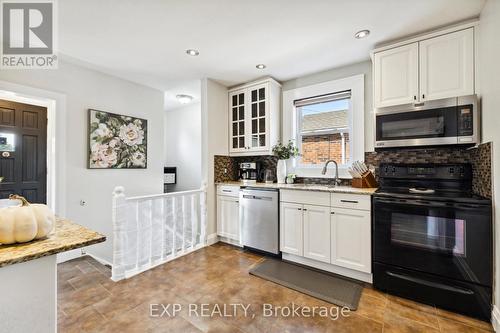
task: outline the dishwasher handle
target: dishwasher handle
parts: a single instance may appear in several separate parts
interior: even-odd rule
[[[243,194],[243,199],[258,200],[264,200],[271,201],[274,199],[271,197],[261,196],[249,195]]]

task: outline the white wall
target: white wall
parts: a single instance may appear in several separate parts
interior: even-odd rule
[[[128,195],[163,193],[164,129],[163,93],[159,91],[65,62],[60,61],[58,70],[0,70],[0,80],[55,92],[66,96],[64,128],[56,128],[56,140],[65,140],[66,148],[64,159],[65,171],[60,177],[67,180],[62,184],[63,192],[55,195],[65,195],[65,203],[61,210],[66,212],[66,217],[78,223],[105,234],[108,238],[107,242],[90,247],[87,251],[105,260],[112,261],[111,195],[115,186],[123,185]],[[91,108],[148,119],[148,168],[144,170],[87,170],[87,108]],[[80,206],[80,200],[86,200],[86,206]]]
[[[202,171],[203,178],[207,180],[207,236],[216,233],[216,191],[214,181],[214,155],[228,155],[229,151],[228,142],[228,95],[226,87],[210,79],[204,79],[202,82]]]
[[[201,185],[201,103],[188,104],[189,105],[171,110],[165,111],[165,166],[177,167],[177,184],[173,185],[168,185],[168,191],[180,191],[198,189]]]
[[[364,124],[365,130],[365,134],[364,141],[365,151],[374,151],[373,113],[372,72],[372,65],[371,61],[365,61],[363,62],[357,63],[320,72],[283,82],[282,90],[285,91],[293,89],[312,85],[324,82],[336,80],[360,74],[364,74],[365,85],[364,90],[364,94],[365,98],[364,102],[365,114],[365,120]]]
[[[494,229],[495,231],[495,273],[494,302],[496,306],[500,305],[500,290],[499,286],[500,278],[500,195],[498,191],[500,188],[500,133],[498,129],[500,122],[500,36],[498,35],[500,31],[500,1],[496,0],[488,0],[480,16],[480,22],[478,38],[478,47],[479,87],[482,105],[483,142],[493,141],[493,180],[495,219]],[[500,315],[498,311],[496,315]]]

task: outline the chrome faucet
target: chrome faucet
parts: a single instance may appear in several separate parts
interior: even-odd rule
[[[327,171],[327,168],[330,162],[333,162],[335,165],[335,175],[334,186],[339,185],[340,185],[340,181],[341,182],[338,176],[338,165],[336,161],[334,160],[327,160],[322,170],[322,175],[325,175]]]

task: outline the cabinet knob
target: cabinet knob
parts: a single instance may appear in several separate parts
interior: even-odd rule
[[[414,95],[414,99],[416,102],[417,98],[416,95]]]
[[[425,99],[425,94],[422,94],[422,99]]]
[[[298,208],[299,211],[303,210],[301,209],[303,208]]]
[[[331,213],[332,215],[336,213],[332,211]]]

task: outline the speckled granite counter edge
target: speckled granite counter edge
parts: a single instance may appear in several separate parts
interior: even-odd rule
[[[284,190],[292,190],[311,191],[335,193],[357,194],[366,195],[370,195],[374,194],[377,188],[355,188],[350,186],[346,186],[330,187],[324,185],[318,184],[319,185],[311,184],[307,185],[301,184],[279,184],[275,183],[271,184],[262,183],[250,184],[245,184],[241,182],[235,181],[229,181],[225,182],[216,182],[215,185],[247,186],[251,187],[266,188],[270,188]]]
[[[91,245],[103,242],[107,239],[105,236],[68,220],[58,218],[54,232],[47,238],[31,242],[8,245],[0,245],[0,268],[6,266],[29,261]]]

